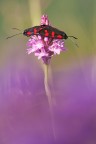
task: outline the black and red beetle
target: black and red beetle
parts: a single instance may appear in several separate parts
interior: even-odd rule
[[[58,30],[58,29],[48,25],[42,25],[40,26],[35,26],[31,28],[25,29],[23,33],[24,35],[30,37],[28,36],[37,35],[41,35],[41,37],[47,37],[55,39],[67,39],[68,37],[72,37],[76,39],[78,39],[76,37],[72,36],[66,36],[68,35],[64,32],[60,30]]]
[[[48,25],[41,25],[39,26],[35,26],[24,30],[23,35],[27,36],[28,37],[35,35],[41,35],[41,37],[48,37],[54,39],[67,39],[69,37],[73,37],[74,39],[78,39],[76,37],[72,36],[66,36],[68,35],[64,32],[58,29]],[[13,35],[9,37],[7,37],[7,39],[17,35],[21,34],[23,33],[20,33]]]

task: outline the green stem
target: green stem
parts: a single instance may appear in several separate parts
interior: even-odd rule
[[[48,70],[49,66],[50,65],[44,64],[44,81],[45,91],[48,98],[48,102],[50,107],[51,107],[52,101],[51,96],[51,92],[49,86],[49,77],[48,72],[49,74]]]
[[[48,100],[49,106],[51,117],[52,127],[55,140],[56,140],[56,136],[55,125],[54,120],[53,109],[52,100],[52,96],[51,91],[49,85],[49,70],[48,72],[49,68],[49,65],[45,64],[44,65],[44,82],[45,90]]]
[[[31,18],[31,22],[32,26],[36,25],[40,22],[41,12],[41,1],[39,0],[34,0],[36,1],[32,0],[28,0],[29,6],[29,10]]]

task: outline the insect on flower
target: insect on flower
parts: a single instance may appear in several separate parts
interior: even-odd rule
[[[19,33],[11,36],[9,37],[7,37],[7,39],[13,37],[17,35],[22,34],[28,37],[35,35],[41,35],[41,37],[47,37],[55,39],[67,39],[69,37],[73,37],[74,39],[78,39],[76,37],[72,36],[66,36],[68,35],[64,32],[58,29],[48,25],[39,25],[41,26],[36,26],[29,28],[25,29],[23,33]],[[20,29],[14,28],[12,29],[16,29],[18,30]]]
[[[13,37],[17,35],[23,34],[23,35],[31,38],[29,39],[27,44],[28,48],[27,51],[28,49],[28,54],[32,53],[34,52],[36,57],[37,55],[39,60],[41,57],[43,61],[43,62],[47,64],[48,64],[50,60],[53,55],[60,54],[60,52],[66,50],[65,46],[64,45],[64,40],[62,39],[66,39],[65,40],[72,37],[72,38],[77,39],[77,38],[73,36],[69,36],[64,32],[58,29],[51,26],[49,22],[48,17],[47,15],[43,15],[41,18],[41,24],[39,26],[35,26],[30,28],[25,29],[24,32],[21,32],[16,34],[12,36],[7,37],[7,39]],[[15,29],[19,30],[20,29],[14,28]]]

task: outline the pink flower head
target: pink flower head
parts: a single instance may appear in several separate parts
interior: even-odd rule
[[[38,34],[39,35],[32,35],[30,39],[29,39],[27,44],[28,50],[27,48],[28,54],[33,53],[38,57],[38,59],[42,58],[42,59],[45,64],[49,64],[50,60],[53,55],[60,54],[60,52],[66,50],[65,46],[64,45],[64,40],[62,39],[54,39],[50,37],[50,38],[45,36],[45,37]],[[41,25],[50,25],[48,18],[48,16],[47,15],[43,15],[41,18]]]
[[[42,15],[41,20],[41,25],[50,25],[48,18],[48,16],[46,15]]]

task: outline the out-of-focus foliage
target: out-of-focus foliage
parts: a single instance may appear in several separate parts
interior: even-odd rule
[[[71,0],[73,1],[67,0],[52,0],[48,1],[46,0],[42,0],[44,1],[39,1],[40,3],[41,14],[48,14],[50,20],[52,25],[64,31],[69,35],[73,35],[77,37],[78,37],[77,44],[78,42],[79,48],[75,48],[73,43],[69,40],[68,39],[65,43],[68,48],[68,50],[66,53],[62,53],[59,57],[54,57],[52,62],[56,67],[60,65],[62,66],[64,63],[65,67],[69,65],[69,66],[73,63],[77,65],[83,62],[81,61],[87,58],[91,58],[95,53],[95,44],[96,46],[95,37],[95,33],[96,29],[95,25],[96,21],[96,1],[94,0],[84,0],[86,1],[80,0]],[[26,48],[26,43],[27,39],[22,36],[15,37],[6,42],[5,38],[9,35],[11,35],[17,33],[17,31],[12,31],[11,28],[15,27],[19,28],[23,31],[25,28],[30,27],[32,26],[31,21],[31,15],[32,14],[33,15],[32,19],[36,19],[36,18],[38,10],[35,7],[34,11],[31,9],[31,14],[30,14],[30,5],[35,6],[36,6],[35,1],[33,0],[31,2],[24,0],[14,0],[16,1],[9,0],[2,1],[4,0],[0,1],[0,38],[2,45],[0,45],[0,51],[1,49],[0,55],[5,59],[7,58],[6,53],[6,48],[8,51],[8,53],[10,53],[19,47],[18,53],[20,51],[21,51],[20,45],[24,44],[23,45],[23,48]],[[13,45],[15,45],[14,49]],[[39,18],[38,18],[37,19],[41,19]],[[19,43],[18,41],[19,38]]]

